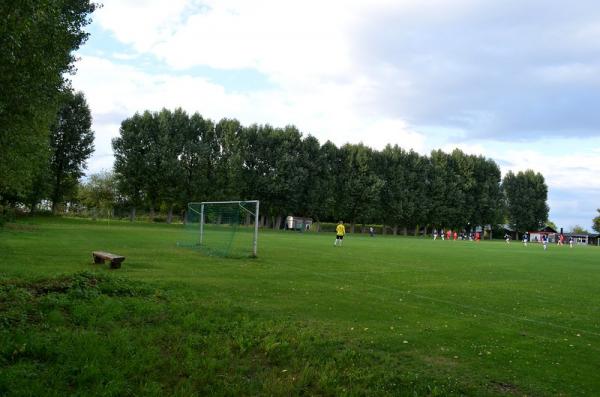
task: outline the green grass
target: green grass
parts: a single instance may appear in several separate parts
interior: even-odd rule
[[[343,247],[333,247],[334,234],[261,232],[257,259],[230,259],[205,256],[196,251],[175,246],[186,235],[182,226],[95,222],[81,220],[49,218],[19,221],[0,230],[0,395],[483,395],[600,395],[599,357],[600,349],[600,250],[596,247],[551,247],[545,252],[537,244],[526,248],[517,243],[435,241],[412,238],[347,236]],[[128,257],[120,270],[90,264],[92,250],[112,251]]]

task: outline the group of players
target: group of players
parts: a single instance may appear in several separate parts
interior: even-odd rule
[[[463,232],[459,233],[456,231],[441,229],[438,234],[438,229],[434,229],[433,234],[433,240],[437,240],[438,236],[442,240],[459,240],[480,241],[482,235],[478,232],[467,233]],[[547,249],[549,241],[548,235],[543,234],[538,242],[542,244],[545,251]],[[531,240],[528,232],[523,234],[522,242],[526,248]],[[556,242],[558,246],[563,246],[565,243],[565,235],[560,234]],[[574,242],[573,237],[569,237],[568,243],[570,248],[573,248]],[[511,239],[510,234],[505,234],[504,238],[507,244],[509,244]]]
[[[548,248],[549,238],[547,234],[542,234],[540,242],[543,246],[544,250]],[[525,232],[523,235],[522,241],[525,247],[527,247],[530,240],[529,232]],[[558,246],[563,246],[565,242],[565,236],[561,233],[556,241]],[[573,248],[574,240],[572,236],[570,236],[568,242],[570,248]],[[504,237],[507,244],[510,244],[511,237],[508,233]]]
[[[463,240],[476,241],[480,241],[481,237],[480,232],[472,232],[468,233],[462,232],[458,233],[457,231],[448,230],[444,231],[444,228],[440,230],[439,234],[437,229],[434,229],[433,234],[433,240],[438,240],[438,235],[441,240]]]
[[[441,229],[438,235],[438,229],[434,229],[433,234],[433,240],[437,240],[438,236],[443,240],[466,240],[479,242],[481,238],[480,232],[474,232],[467,233],[463,232],[459,233],[456,231]],[[339,221],[336,227],[336,239],[334,242],[334,246],[342,246],[344,235],[345,237],[345,228],[343,222]],[[547,249],[549,241],[548,235],[542,233],[540,244],[541,242],[545,251]],[[525,247],[527,247],[530,240],[529,232],[525,232],[523,235],[522,241]],[[565,236],[561,233],[556,241],[559,246],[563,246],[565,241]],[[510,244],[511,237],[508,233],[504,237],[507,244]],[[574,241],[573,237],[569,237],[569,247],[573,248]],[[372,226],[369,231],[372,238],[374,234]]]

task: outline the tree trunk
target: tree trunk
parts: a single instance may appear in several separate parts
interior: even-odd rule
[[[153,203],[150,208],[149,217],[150,215],[150,221],[152,222],[154,220],[155,216],[155,211]]]
[[[351,224],[351,233],[354,234],[355,232],[355,224],[353,221]]]
[[[403,228],[403,235],[406,236],[408,235],[408,229],[405,225]]]
[[[386,228],[385,224],[382,224],[382,235],[386,235]]]
[[[316,227],[316,232],[320,232],[321,225],[320,222],[321,221],[317,221],[315,225]]]
[[[392,229],[392,233],[395,237],[397,234],[398,230],[398,226],[396,225],[394,225]]]
[[[419,234],[420,229],[420,225],[417,224],[415,227],[414,236],[418,236]]]
[[[274,219],[273,228],[273,230],[279,230],[281,222],[281,215],[277,215]]]
[[[169,207],[167,219],[167,224],[171,224],[172,223],[173,213],[173,205],[172,203]]]
[[[130,210],[130,222],[134,222],[136,217],[136,208],[134,205]]]

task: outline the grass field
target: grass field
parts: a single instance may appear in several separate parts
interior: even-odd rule
[[[211,257],[175,245],[183,232],[182,226],[95,222],[70,219],[42,218],[23,220],[0,229],[0,395],[479,395],[600,395],[600,250],[596,247],[551,247],[545,252],[537,244],[526,248],[519,243],[434,241],[415,238],[348,236],[343,247],[333,247],[333,234],[261,232],[257,259],[230,259]],[[91,251],[102,249],[127,256],[120,271],[90,264]]]

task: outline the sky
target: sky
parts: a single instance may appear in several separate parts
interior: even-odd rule
[[[551,0],[363,0],[296,1],[278,0],[103,0],[103,7],[92,15],[93,22],[86,28],[91,38],[78,52],[77,72],[72,78],[74,89],[84,91],[92,112],[96,151],[88,164],[88,174],[113,168],[111,139],[118,136],[121,121],[139,111],[180,108],[212,119],[235,118],[244,124],[296,125],[304,134],[341,144],[361,142],[378,150],[391,143],[426,154],[435,149],[449,151],[458,148],[469,154],[480,154],[495,160],[503,172],[532,169],[543,174],[549,187],[550,220],[566,230],[577,224],[589,229],[600,205],[600,50],[600,1],[584,0],[569,3]]]

